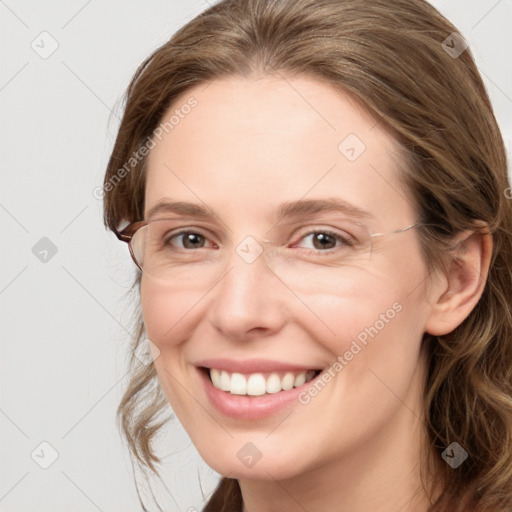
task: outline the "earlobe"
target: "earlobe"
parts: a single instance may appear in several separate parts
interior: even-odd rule
[[[492,237],[485,225],[477,230],[464,232],[456,238],[452,256],[442,287],[432,287],[431,310],[425,326],[425,332],[437,336],[446,334],[452,331],[464,321],[477,304],[483,292],[487,279],[493,246]]]

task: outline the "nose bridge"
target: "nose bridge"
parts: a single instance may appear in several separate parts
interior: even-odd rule
[[[270,248],[264,240],[257,240],[251,236],[247,236],[230,252],[227,263],[227,272],[216,287],[215,299],[212,305],[211,319],[215,326],[226,334],[233,337],[242,338],[250,331],[256,328],[273,330],[278,329],[284,320],[283,315],[283,304],[276,304],[281,301],[282,293],[278,288],[282,285],[267,265],[267,258]]]

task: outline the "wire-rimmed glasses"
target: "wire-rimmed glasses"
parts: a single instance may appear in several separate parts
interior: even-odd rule
[[[176,219],[164,218],[139,221],[130,224],[116,234],[119,240],[128,243],[132,259],[141,271],[155,278],[164,280],[175,278],[177,270],[188,264],[210,262],[219,255],[212,255],[212,250],[220,250],[223,246],[212,241],[212,235],[204,228],[180,226]],[[369,260],[374,249],[375,240],[392,235],[402,233],[419,226],[419,222],[385,233],[371,233],[364,224],[348,219],[336,219],[336,228],[310,228],[303,232],[298,243],[314,235],[313,243],[320,243],[320,248],[314,247],[309,249],[298,246],[296,242],[291,247],[284,245],[282,240],[258,240],[249,236],[236,247],[239,256],[247,262],[252,262],[263,252],[271,253],[270,258],[280,257],[285,265],[294,265],[298,262],[323,263],[330,265],[358,265]],[[197,241],[202,241],[210,245],[197,247]],[[336,246],[323,249],[333,241]],[[252,254],[251,259],[247,259],[244,253]],[[294,240],[299,236],[294,233]]]

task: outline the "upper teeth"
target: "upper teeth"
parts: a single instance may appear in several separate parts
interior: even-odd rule
[[[261,373],[257,373],[246,375],[236,372],[231,374],[225,371],[216,369],[210,369],[209,373],[214,387],[232,393],[230,394],[257,396],[267,393],[275,393],[284,390],[288,390],[300,386],[309,381],[315,376],[315,371],[306,371],[298,373],[288,372],[281,377],[278,373],[271,373],[266,376]]]

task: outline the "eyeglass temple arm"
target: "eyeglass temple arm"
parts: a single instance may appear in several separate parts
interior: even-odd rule
[[[377,233],[371,234],[371,237],[375,237],[384,236],[390,234],[395,234],[404,232],[408,230],[419,226],[423,223],[419,222],[418,222],[407,226],[407,227],[395,230],[388,233]]]

